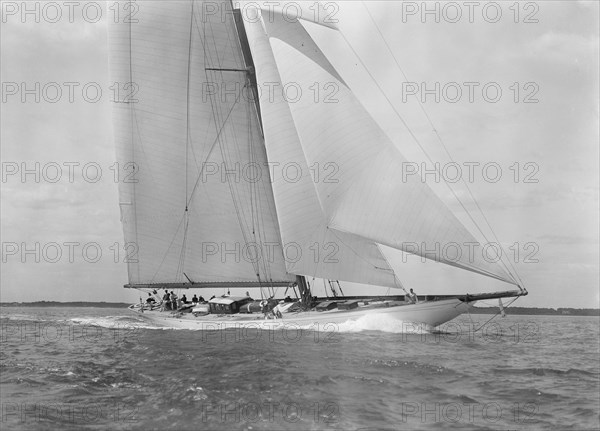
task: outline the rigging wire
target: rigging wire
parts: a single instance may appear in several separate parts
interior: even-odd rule
[[[186,143],[185,166],[185,198],[186,204],[185,209],[187,212],[188,182],[188,157],[191,138],[190,123],[190,87],[191,69],[192,49],[193,33],[194,11],[194,1],[192,0],[191,5],[190,24],[189,31],[188,54],[187,74],[186,93]]]
[[[381,249],[380,245],[376,243],[376,246],[379,250],[380,254],[383,258],[386,263],[391,270],[393,275],[393,279],[395,286],[401,288],[408,296],[408,292],[401,281],[397,276],[395,272],[389,262],[387,258]],[[388,288],[388,293],[389,291],[389,286]]]
[[[178,266],[176,272],[176,279],[183,280],[182,276],[184,271],[188,232],[189,222],[189,215],[187,202],[188,200],[188,179],[189,149],[191,141],[190,118],[190,87],[191,71],[192,49],[193,33],[194,11],[194,0],[192,0],[191,5],[188,48],[187,78],[186,89],[186,137],[185,160],[185,193],[184,200],[185,204],[184,217],[184,227],[182,244],[179,259]]]
[[[129,62],[129,82],[135,82],[133,78],[133,64],[132,41],[132,20],[129,20],[128,32]],[[133,217],[134,221],[135,243],[139,245],[138,238],[138,230],[136,196],[136,186],[135,188],[136,181],[133,181],[131,186],[132,192]],[[134,122],[140,138],[140,145],[142,142],[141,135],[139,132],[139,126],[137,120],[134,103],[129,104],[130,121],[133,125]],[[135,139],[134,128],[131,127],[130,140],[131,138],[131,160],[135,162]],[[140,265],[136,263],[137,275],[137,279],[140,280]],[[128,276],[131,277],[130,270],[130,263],[129,261],[127,266],[128,270]],[[133,166],[135,170],[136,165],[134,162]]]
[[[224,133],[225,127],[241,96],[238,93],[233,104],[219,127],[217,122],[215,122],[215,126],[218,130],[214,140],[210,147],[208,152],[205,158],[205,162],[209,159],[220,140],[221,135]],[[186,220],[186,213],[189,211],[184,211],[177,228],[163,257],[152,278],[154,280],[162,267],[168,255],[183,224]],[[208,163],[202,163],[200,170],[194,183],[194,185],[188,197],[186,195],[186,208],[190,207],[201,179],[204,173],[204,169],[207,164]],[[204,51],[204,58],[207,58],[205,39],[206,41],[206,27],[203,25],[204,34],[204,38],[201,34],[195,14],[193,14],[193,18],[198,34],[201,39]],[[184,232],[184,244],[186,236]],[[186,230],[185,225],[183,230]]]
[[[361,3],[366,10],[373,24],[400,72],[408,83],[408,79],[406,74],[400,65],[397,59],[379,27],[376,22],[365,2],[361,0]],[[421,101],[417,98],[416,100],[424,115],[432,128],[432,130],[441,146],[451,162],[455,163],[446,145]],[[476,206],[479,212],[483,218],[489,230],[493,236],[497,244],[501,246],[503,254],[505,252],[494,230],[488,220],[484,212],[475,198],[464,177],[461,177],[467,191],[473,202]],[[520,286],[522,286],[523,282],[510,259],[507,259],[512,270],[508,272],[516,278]]]
[[[269,290],[272,295],[276,293],[272,285],[272,271],[264,246],[268,241],[266,227],[275,223],[276,218],[272,208],[268,208],[272,215],[272,220],[265,220],[265,211],[261,197],[261,191],[265,193],[272,193],[272,189],[267,191],[264,182],[260,180],[262,173],[259,172],[258,180],[245,178],[249,183],[249,191],[252,235],[254,240],[254,244],[260,254],[256,256],[257,262],[255,269],[260,283],[259,269],[263,274],[264,278],[269,284]],[[246,73],[246,91],[250,93],[247,98],[246,113],[248,145],[248,152],[249,167],[260,166],[256,161],[261,151],[264,155],[264,141],[261,140],[262,134],[258,137],[258,144],[253,130],[262,131],[257,103],[253,95],[253,80],[250,73]],[[242,45],[242,35],[239,30],[235,12],[232,16],[232,33],[238,36],[232,38],[236,41],[231,43],[235,55],[239,56],[239,62],[249,71],[252,63],[248,60]],[[228,31],[226,36],[231,40],[230,32]],[[233,47],[237,41],[237,52]],[[246,155],[241,153],[242,158]],[[243,29],[243,24],[239,26]]]
[[[415,142],[429,161],[433,164],[433,161],[418,139],[394,105],[381,86],[374,77],[364,62],[340,28],[339,32],[345,42],[356,57],[373,82],[377,87],[382,95],[386,100],[398,119],[399,119]],[[461,206],[467,215],[479,232],[488,243],[490,242],[478,223],[474,219],[454,190],[445,180],[444,182],[454,197]],[[504,269],[518,282],[523,283],[515,272],[514,274],[506,264],[502,258],[499,261]],[[391,48],[390,48],[364,2],[361,2],[366,9],[370,17],[388,49],[391,53]],[[448,156],[452,159],[449,154],[448,151],[436,130],[429,116],[425,113],[427,118],[443,146]],[[497,237],[489,225],[486,218],[486,221],[499,246],[503,250],[501,243],[497,241]],[[471,197],[484,217],[482,210],[476,202],[470,190],[467,185]],[[392,53],[392,55],[402,74],[406,77]],[[422,110],[425,111],[423,106],[420,105]],[[506,252],[501,255],[506,256]],[[509,264],[512,264],[508,258]]]
[[[248,232],[255,233],[254,213],[252,184],[250,184],[250,201],[252,221],[252,226],[246,226],[243,204],[240,193],[236,193],[234,185],[228,176],[226,176],[228,185],[240,228],[245,244],[249,244]],[[238,160],[244,160],[238,145],[228,146],[223,144],[222,137],[226,140],[225,133],[221,133],[224,129],[225,124],[237,105],[245,89],[247,89],[248,83],[245,82],[234,102],[225,121],[222,122],[223,125],[219,131],[211,152],[218,142],[222,160],[225,165],[232,165],[232,156],[227,150],[238,149]],[[217,102],[214,97],[210,98],[212,112],[215,119],[215,124],[220,123],[219,118],[222,118],[221,107]],[[252,265],[259,283],[262,283],[259,264],[258,261],[252,261]],[[203,45],[206,59],[207,55],[206,42],[206,24],[203,28],[204,32]],[[233,134],[233,141],[238,143],[235,128],[226,130]],[[227,32],[228,40],[231,41],[231,36],[229,30]],[[222,71],[219,71],[223,82],[225,82]],[[218,56],[216,62],[218,66],[221,66]],[[205,68],[205,72],[207,80],[209,71]],[[214,51],[218,52],[216,46]],[[213,25],[209,21],[208,25]],[[252,142],[249,143],[251,148]],[[212,38],[214,43],[215,38]]]
[[[207,160],[219,141],[219,138],[235,106],[235,103],[231,108],[223,123],[220,128],[207,156]],[[184,212],[177,229],[163,258],[155,273],[154,278],[159,271],[161,267],[166,259],[168,252],[172,246],[182,224],[185,220],[185,212]],[[197,178],[194,186],[190,194],[190,197],[188,201],[188,207],[192,201],[197,187],[199,183],[203,173],[204,167],[207,163],[203,163],[202,169]]]
[[[349,42],[344,33],[340,30],[343,39],[358,59],[361,64],[390,106],[396,115],[400,120],[415,142],[419,147],[430,162],[430,163],[434,164],[432,159],[422,145],[420,141],[413,132],[385,93],[380,85],[376,80],[361,58]],[[463,209],[485,240],[489,243],[489,241],[477,222],[474,219],[463,203],[459,198],[455,192],[445,180],[444,182]],[[510,271],[502,260],[500,262],[510,275]]]
[[[501,310],[495,314],[477,329],[474,329],[474,333],[480,330],[484,327],[492,320],[502,313],[502,310]],[[504,310],[506,310],[510,305],[516,301],[520,297],[514,297],[508,304],[504,305],[503,306]],[[471,318],[470,312],[469,311],[469,316],[474,327],[474,323]]]

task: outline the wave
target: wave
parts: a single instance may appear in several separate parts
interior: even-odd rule
[[[506,368],[494,368],[492,371],[497,374],[531,375],[540,376],[572,376],[593,377],[598,378],[600,373],[595,371],[589,371],[581,369],[571,368],[564,370],[549,368]]]
[[[60,319],[49,317],[43,317],[38,315],[20,314],[12,314],[10,315],[6,315],[1,317],[0,322],[4,323],[4,321],[15,321],[38,322],[56,322],[60,323],[67,322],[69,319]]]
[[[64,326],[74,326],[93,327],[111,329],[134,330],[141,329],[158,330],[173,329],[168,327],[158,326],[145,319],[127,315],[89,316],[80,316],[68,318],[62,318],[62,316],[44,316],[25,314],[11,314],[13,315],[3,316],[0,320],[0,325],[7,328],[22,326],[31,330],[39,326],[43,331],[46,328],[54,334],[59,328],[65,330]],[[6,333],[10,333],[11,329],[6,329]],[[13,332],[18,330],[15,328]],[[32,325],[30,329],[29,325]]]
[[[419,335],[432,333],[422,324],[415,324],[398,320],[390,316],[383,314],[372,314],[365,315],[355,320],[349,320],[336,326],[339,332],[354,333],[365,331],[378,331],[399,334],[410,334]]]
[[[102,317],[77,317],[69,319],[70,322],[76,324],[84,326],[92,326],[110,329],[171,329],[150,324],[147,320],[138,318],[134,316],[104,316]]]

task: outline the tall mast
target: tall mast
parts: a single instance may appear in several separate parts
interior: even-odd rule
[[[264,136],[263,129],[262,119],[259,101],[258,87],[253,59],[243,21],[243,18],[240,9],[234,9],[232,0],[230,0],[235,26],[243,58],[246,68],[247,79],[252,92],[252,96],[260,126],[261,132]]]
[[[296,282],[300,292],[301,304],[305,307],[309,307],[312,299],[312,295],[307,283],[305,277],[300,275],[296,275]]]

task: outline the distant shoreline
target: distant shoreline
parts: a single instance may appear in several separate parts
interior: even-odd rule
[[[600,316],[600,309],[595,309],[587,308],[583,309],[577,308],[557,308],[559,309],[549,308],[523,307],[510,307],[505,309],[505,313],[508,315],[555,315],[578,316]],[[476,312],[470,312],[473,314],[497,314],[499,311],[498,307],[475,307]]]
[[[0,307],[84,307],[107,308],[126,308],[131,304],[119,302],[98,302],[76,301],[67,302],[51,301],[36,301],[32,302],[0,302]],[[522,307],[510,307],[505,311],[508,315],[558,315],[581,316],[600,316],[600,309],[586,308],[560,308],[556,309],[552,308]],[[498,313],[498,307],[473,307],[476,309],[470,313],[477,314],[494,314]]]
[[[33,302],[0,302],[0,307],[85,307],[108,308],[127,308],[131,303],[113,302],[99,302],[77,301],[66,302],[52,301],[35,301]]]

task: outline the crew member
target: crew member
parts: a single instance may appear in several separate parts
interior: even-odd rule
[[[410,292],[410,294],[409,292],[406,296],[409,301],[415,304],[418,303],[418,298],[416,294],[411,287]]]

